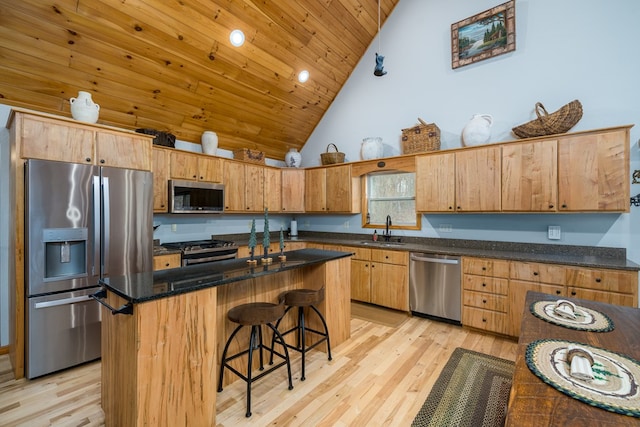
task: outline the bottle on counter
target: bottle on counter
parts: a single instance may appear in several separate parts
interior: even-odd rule
[[[377,230],[374,230],[373,239],[373,241],[377,241],[378,239]]]

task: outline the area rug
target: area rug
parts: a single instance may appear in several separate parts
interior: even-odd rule
[[[406,313],[377,306],[363,303],[351,302],[351,317],[391,327],[398,327],[408,319],[409,315]]]
[[[485,354],[461,348],[456,348],[435,383],[428,397],[412,423],[412,427],[434,427],[439,426],[482,427],[504,426],[507,405],[514,371],[514,362]]]

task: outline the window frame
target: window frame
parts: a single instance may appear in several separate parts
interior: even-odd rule
[[[369,175],[412,173],[415,175],[416,171],[414,170],[407,170],[394,169],[390,170],[371,171],[365,174],[361,175],[362,201],[361,218],[361,227],[365,229],[385,229],[387,224],[375,224],[367,221],[367,215],[369,211],[369,194],[370,192],[368,187],[369,183]],[[416,222],[415,225],[399,225],[392,223],[389,230],[421,230],[421,222],[422,214],[415,209]],[[413,199],[415,203],[417,197],[417,194],[414,194]],[[404,200],[409,199],[405,197]],[[399,201],[402,198],[398,198]]]

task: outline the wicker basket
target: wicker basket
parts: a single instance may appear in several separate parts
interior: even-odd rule
[[[325,153],[321,153],[321,159],[322,165],[328,165],[332,164],[343,163],[345,158],[345,153],[339,152],[335,144],[331,143],[328,145]],[[329,150],[332,146],[335,150],[335,152],[329,152]]]
[[[581,104],[577,99],[561,107],[561,108],[552,114],[548,114],[542,103],[538,102],[535,107],[537,118],[531,121],[516,127],[512,129],[513,133],[520,138],[524,138],[537,137],[564,133],[571,129],[582,117],[583,112]]]
[[[236,150],[233,151],[234,159],[236,159],[248,162],[260,164],[265,164],[265,159],[264,152],[255,150],[251,150],[246,148],[242,149]]]
[[[422,153],[420,152],[436,151],[440,149],[440,130],[436,124],[434,123],[429,124],[418,118],[420,125],[410,128],[402,129],[402,144],[403,154]]]

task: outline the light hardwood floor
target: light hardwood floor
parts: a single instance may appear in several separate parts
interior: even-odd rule
[[[300,382],[299,355],[293,354],[294,390],[288,391],[286,384],[286,370],[281,368],[253,385],[252,418],[245,418],[245,382],[237,381],[217,394],[217,426],[408,426],[422,405],[442,368],[456,347],[463,347],[515,361],[516,342],[413,316],[396,328],[356,318],[351,321],[352,338],[332,350],[333,360],[327,361],[326,354],[315,350],[308,354],[306,381]],[[35,380],[13,380],[7,355],[0,356],[0,426],[103,426],[103,415],[100,405],[100,362],[95,362]]]

